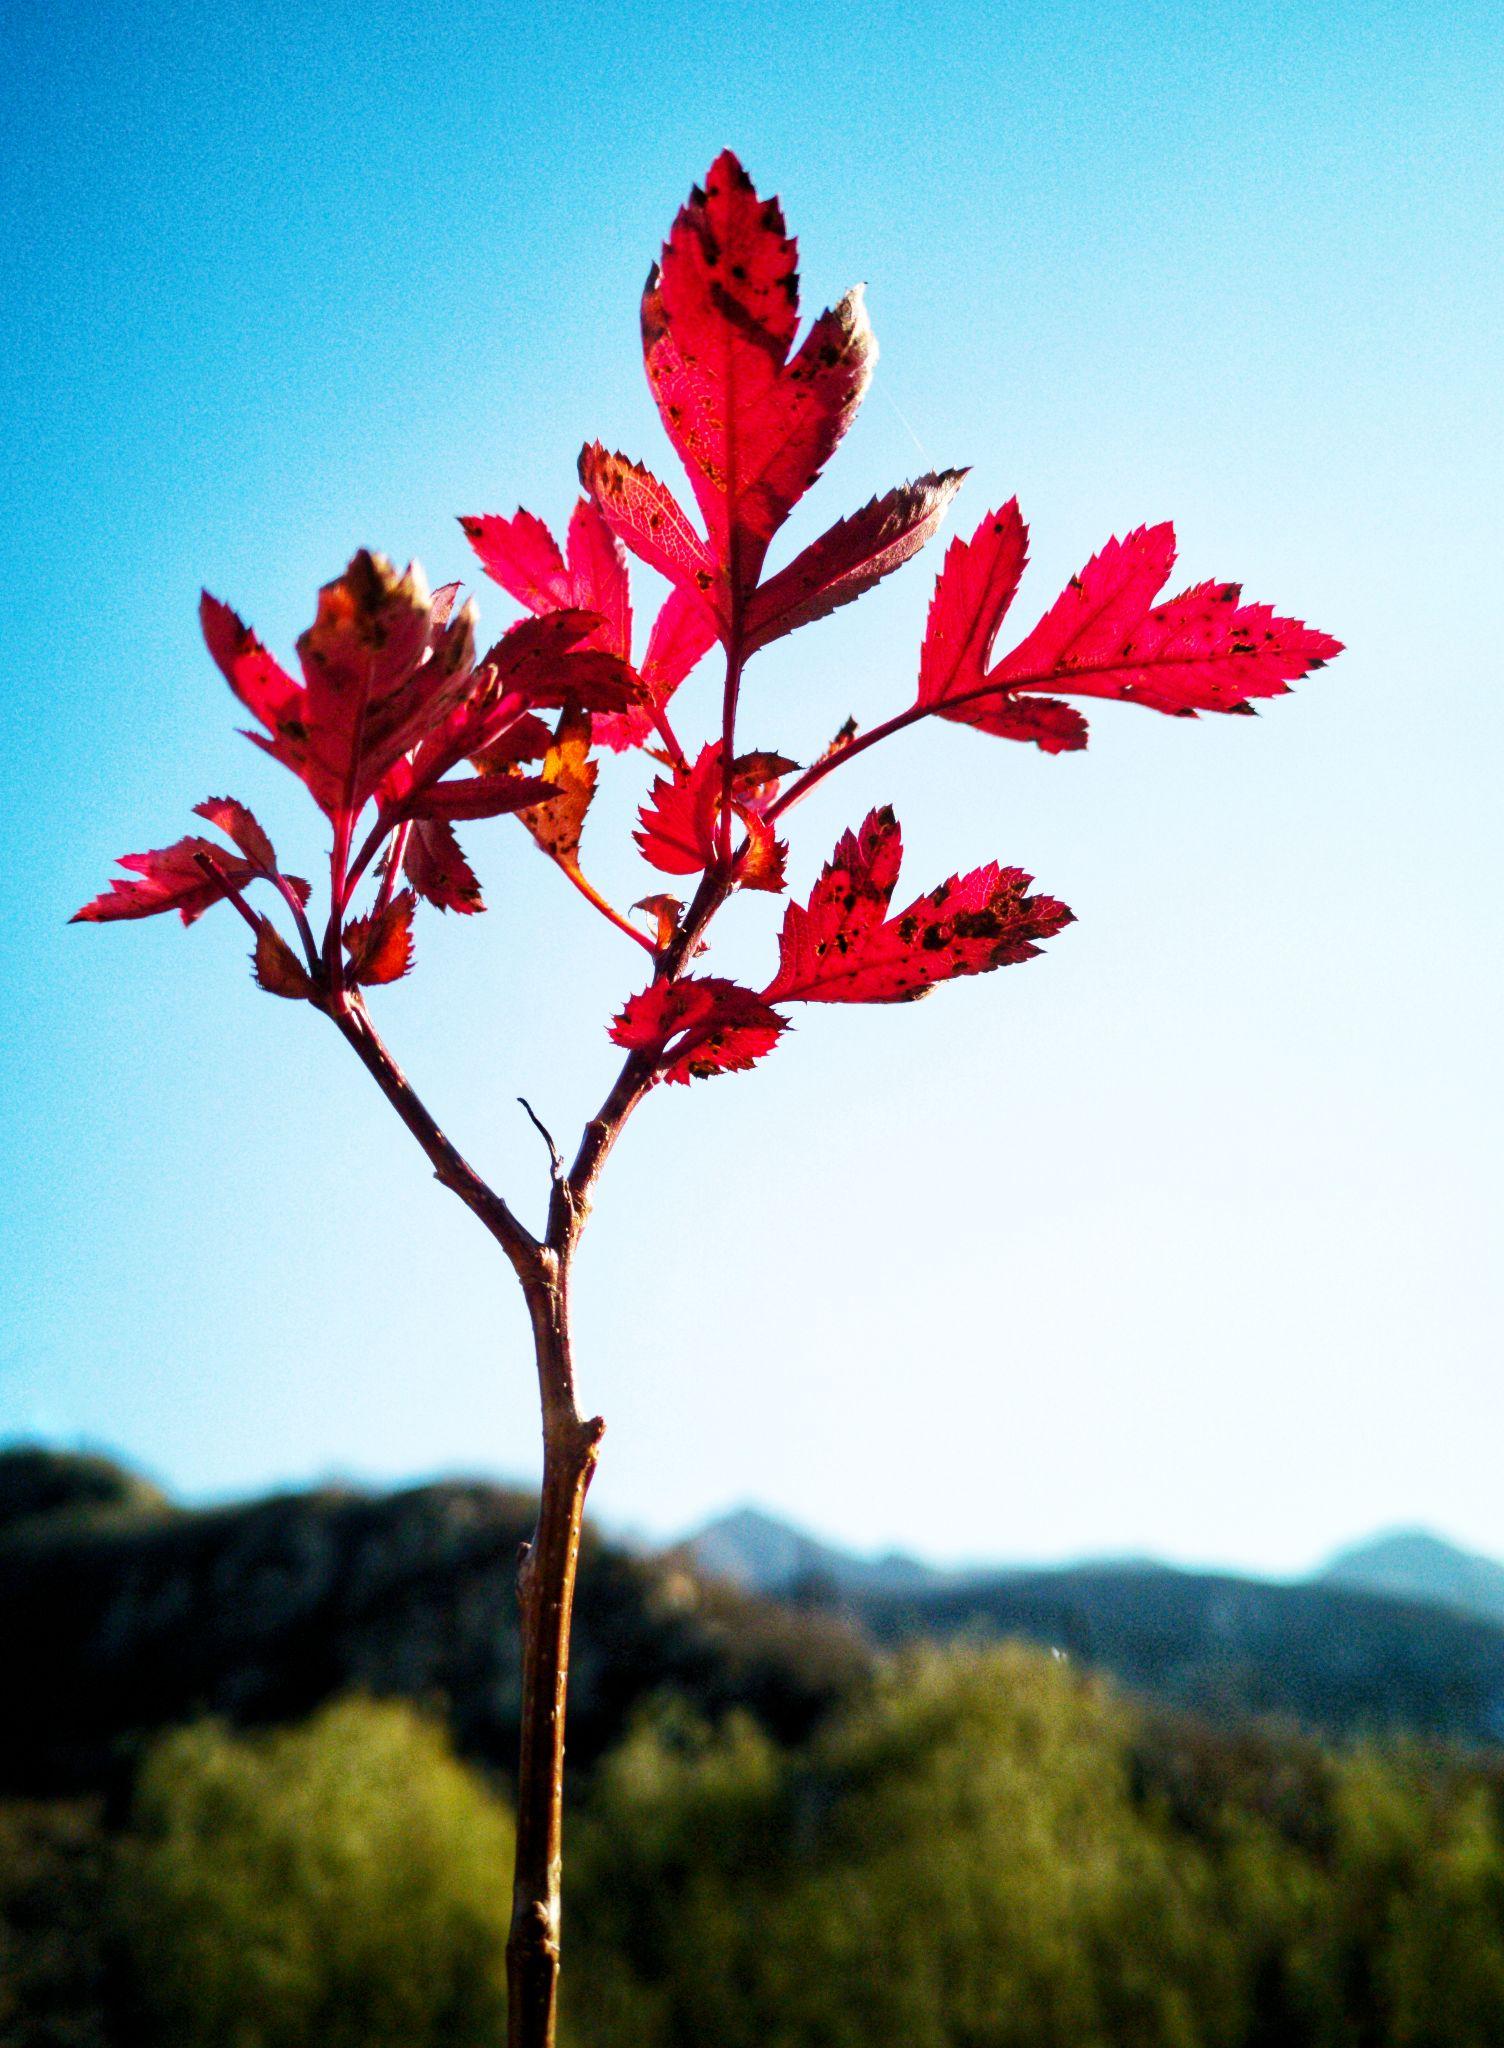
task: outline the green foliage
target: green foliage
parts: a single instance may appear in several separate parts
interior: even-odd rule
[[[110,1953],[107,1929],[111,1873],[109,1847],[95,1808],[83,1804],[15,1804],[0,1808],[0,2048],[105,2048],[109,2041]]]
[[[133,1835],[122,1851],[120,1909],[147,2040],[173,2048],[494,2048],[502,2029],[511,1832],[507,1814],[472,1773],[454,1760],[443,1732],[404,1706],[351,1699],[325,1709],[302,1728],[247,1738],[208,1723],[163,1739],[149,1758],[140,1782]]]
[[[1236,1942],[1210,1909],[1215,1887],[1205,1858],[1132,1801],[1128,1711],[1102,1688],[1038,1653],[1007,1650],[913,1660],[799,1758],[781,1755],[745,1724],[712,1739],[674,1726],[643,1726],[604,1772],[576,1858],[570,1981],[592,2014],[582,2033],[591,2048],[673,2048],[710,2040],[725,2048],[779,2041],[805,2048],[1188,2048],[1240,2038]]]
[[[597,1769],[572,1819],[564,2008],[566,2048],[1496,2048],[1504,2038],[1504,1833],[1499,1766],[1483,1756],[1392,1746],[1340,1751],[1265,1726],[1222,1730],[1146,1708],[1042,1652],[1017,1648],[934,1652],[899,1662],[801,1744],[782,1745],[743,1711],[712,1723],[667,1697],[642,1716]],[[243,1738],[212,1722],[160,1739],[145,1763],[125,1836],[107,1838],[92,1807],[0,1807],[0,2048],[500,2048],[510,1829],[505,1812],[430,1723],[400,1707],[350,1699],[285,1732]]]

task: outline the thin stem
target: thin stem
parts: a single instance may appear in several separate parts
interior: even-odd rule
[[[500,1243],[519,1272],[530,1270],[540,1248],[535,1238],[450,1142],[382,1041],[358,992],[329,1001],[328,1013],[430,1161],[436,1179],[457,1195]]]
[[[605,898],[589,881],[575,864],[557,860],[556,864],[588,902],[614,926],[656,958],[657,949],[652,939],[636,927]]]
[[[373,916],[380,915],[391,901],[396,879],[401,870],[413,822],[407,819],[393,833],[387,852],[377,897],[373,910]]]
[[[690,764],[668,718],[666,707],[653,703],[649,708],[654,725],[664,743],[676,773],[686,772]]]
[[[844,747],[807,768],[770,807],[766,815],[769,823],[776,821],[780,815],[804,798],[833,771],[864,751],[931,714],[932,706],[914,706],[853,739]]]
[[[585,1501],[605,1427],[601,1418],[583,1419],[576,1404],[569,1320],[569,1260],[544,1246],[524,1283],[533,1324],[543,1419],[544,1465],[537,1527],[518,1570],[523,1642],[522,1698],[513,1907],[507,1948],[509,2048],[554,2048],[560,1960],[563,1793],[566,1713],[572,1609]]]
[[[354,819],[347,811],[340,813],[335,824],[331,863],[330,912],[323,945],[323,964],[332,1000],[337,1004],[342,1000],[344,986],[344,965],[341,947],[343,916],[349,893],[347,873]]]
[[[310,972],[316,976],[318,972],[319,960],[317,947],[305,909],[297,894],[286,877],[274,870],[268,876],[284,898],[294,918],[297,930],[304,947]]]
[[[239,886],[233,882],[225,870],[210,856],[202,852],[196,852],[193,857],[196,863],[211,880],[224,889],[226,897],[259,939],[265,922],[251,911]]]
[[[371,861],[379,852],[383,843],[397,828],[389,816],[379,813],[362,843],[343,880],[343,909],[348,903]]]
[[[722,743],[722,788],[718,832],[718,856],[722,867],[730,867],[731,847],[735,728],[736,716],[744,658],[741,650],[740,605],[733,597],[731,627],[727,647],[726,672],[723,696]]]
[[[546,1241],[564,1251],[572,1250],[588,1216],[594,1186],[609,1154],[629,1118],[653,1083],[654,1063],[650,1053],[630,1052],[599,1111],[586,1125],[573,1163],[563,1181],[555,1185]],[[671,982],[679,978],[710,921],[732,892],[726,873],[707,870],[675,936],[659,960],[657,979]]]

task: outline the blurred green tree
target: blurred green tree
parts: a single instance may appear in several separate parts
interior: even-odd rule
[[[511,1818],[477,1776],[454,1758],[442,1729],[404,1706],[350,1698],[327,1708],[302,1727],[244,1738],[210,1722],[172,1734],[155,1745],[140,1778],[131,1837],[121,1848],[119,1908],[143,2030],[149,2040],[175,2048],[491,2048],[504,2036],[507,1900],[497,1895],[494,1873],[511,1851]]]

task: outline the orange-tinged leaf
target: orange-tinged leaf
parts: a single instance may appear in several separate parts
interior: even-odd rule
[[[735,876],[739,887],[780,894],[785,887],[786,845],[777,838],[773,826],[756,811],[739,812],[748,832],[747,843],[738,860]]]
[[[544,760],[540,778],[557,792],[549,798],[517,813],[540,848],[563,866],[576,866],[585,818],[594,795],[598,772],[597,762],[590,758],[591,733],[590,718],[580,711],[566,710],[561,716],[555,738]]]
[[[632,905],[632,909],[645,911],[654,918],[656,927],[656,946],[658,951],[664,951],[676,935],[684,908],[683,902],[673,895],[659,892],[643,898]]]
[[[412,924],[416,898],[410,888],[395,895],[382,910],[349,923],[343,933],[354,979],[364,985],[388,984],[406,975],[412,964]]]
[[[780,939],[780,970],[762,994],[769,1001],[895,1002],[915,999],[936,982],[1024,961],[1039,952],[1038,943],[1072,921],[1068,908],[1051,898],[1027,894],[1030,875],[992,863],[963,877],[952,877],[892,918],[887,914],[901,859],[901,835],[892,811],[886,807],[871,813],[858,833],[845,833],[806,905],[789,905]]]
[[[688,977],[674,982],[658,981],[629,1000],[610,1028],[610,1038],[622,1047],[650,1055],[657,1079],[680,1084],[719,1073],[748,1069],[774,1046],[787,1025],[760,996],[732,982],[717,977]]]

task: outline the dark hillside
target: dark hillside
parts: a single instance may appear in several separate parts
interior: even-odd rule
[[[0,1639],[6,1646],[7,1681],[0,1691],[0,1792],[41,1797],[108,1789],[124,1781],[143,1740],[162,1728],[208,1712],[244,1726],[297,1719],[351,1689],[421,1700],[444,1710],[463,1752],[506,1770],[515,1751],[517,1675],[514,1569],[532,1514],[525,1497],[489,1485],[449,1483],[383,1496],[331,1490],[203,1512],[28,1515],[0,1532]],[[667,1687],[711,1714],[741,1704],[776,1735],[794,1740],[862,1678],[870,1659],[854,1633],[838,1620],[795,1615],[769,1602],[589,1538],[582,1559],[571,1698],[570,1755],[586,1765],[616,1736],[638,1700]]]
[[[1330,1733],[1409,1732],[1483,1745],[1504,1741],[1504,1629],[1478,1617],[1330,1583],[1283,1584],[1139,1565],[1102,1565],[997,1575],[910,1595],[875,1594],[842,1603],[883,1646],[919,1637],[1015,1636],[1054,1647],[1142,1692],[1220,1719],[1248,1713],[1281,1716]]]

